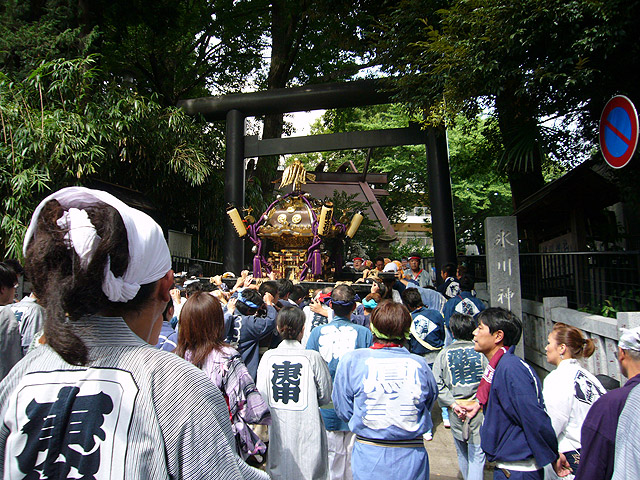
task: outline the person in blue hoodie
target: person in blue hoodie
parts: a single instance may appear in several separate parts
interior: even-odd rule
[[[478,387],[477,398],[479,403],[469,409],[464,409],[461,418],[473,418],[482,405],[485,420],[480,430],[481,444],[488,461],[495,462],[494,480],[543,480],[545,466],[551,464],[560,477],[571,473],[565,458],[559,455],[557,439],[550,419],[545,410],[540,381],[531,367],[513,352],[522,335],[522,324],[519,318],[511,312],[501,308],[489,308],[477,315],[478,326],[474,331],[474,349],[487,357],[489,364]]]

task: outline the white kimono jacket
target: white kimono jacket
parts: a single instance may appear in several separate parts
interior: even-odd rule
[[[266,474],[247,465],[236,453],[228,409],[221,393],[201,370],[173,354],[155,349],[133,333],[122,319],[95,316],[73,322],[89,351],[90,363],[89,367],[69,365],[47,345],[38,347],[19,362],[0,385],[0,404],[2,420],[0,431],[0,478],[24,478],[26,473],[44,478],[75,478],[155,480],[178,479],[241,479],[266,480]]]
[[[324,424],[318,407],[331,401],[332,381],[327,365],[318,352],[304,349],[300,343],[294,340],[284,340],[277,348],[266,352],[261,359],[258,369],[256,383],[258,388],[271,410],[272,424],[269,430],[269,444],[267,470],[273,479],[306,479],[329,480],[327,439]]]
[[[593,403],[603,395],[606,391],[597,378],[581,366],[577,359],[565,359],[559,363],[558,367],[547,375],[543,384],[543,393],[545,406],[558,440],[559,451],[564,452],[581,449],[581,428],[587,414]],[[549,479],[558,479],[550,466],[545,466],[545,477]],[[573,478],[573,473],[565,478],[569,480]]]

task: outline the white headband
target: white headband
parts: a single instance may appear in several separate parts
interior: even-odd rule
[[[621,349],[625,350],[629,350],[640,351],[640,326],[632,329],[620,328],[620,336],[618,345]]]
[[[126,302],[134,298],[141,285],[152,283],[162,278],[171,268],[171,259],[169,250],[160,226],[148,215],[127,205],[109,193],[80,187],[69,187],[60,190],[45,198],[38,206],[34,212],[24,240],[23,252],[26,256],[27,247],[35,234],[38,218],[43,207],[47,202],[53,199],[57,200],[63,208],[68,210],[57,222],[60,227],[69,231],[64,237],[69,248],[73,247],[80,258],[82,268],[86,268],[91,259],[100,239],[84,208],[95,205],[96,201],[104,202],[116,209],[123,220],[127,233],[129,256],[129,264],[123,276],[116,278],[110,270],[110,261],[107,262],[102,289],[111,302]]]
[[[383,269],[383,272],[389,272],[396,273],[398,270],[398,268],[396,264],[392,262],[391,262],[387,264],[386,264]]]

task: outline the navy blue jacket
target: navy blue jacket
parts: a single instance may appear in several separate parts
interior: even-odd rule
[[[250,374],[255,382],[259,360],[259,343],[261,339],[268,336],[274,332],[276,324],[276,317],[277,313],[274,307],[270,305],[266,307],[266,312],[263,316],[259,313],[255,315],[242,315],[235,312],[233,316],[227,315],[225,319],[225,323],[230,322],[230,332],[225,340],[233,346],[237,345],[237,349]]]
[[[533,456],[540,469],[558,458],[558,442],[550,420],[545,410],[540,381],[531,367],[513,353],[516,347],[512,347],[501,359],[495,371],[487,404],[484,410],[484,422],[480,430],[481,446],[486,455],[488,461],[521,461]]]
[[[469,291],[461,291],[460,293],[446,302],[443,309],[443,313],[446,326],[449,327],[449,321],[451,316],[455,313],[471,314],[472,312],[468,311],[460,306],[461,302],[466,299],[473,303],[478,311],[471,315],[475,318],[477,314],[486,309],[484,303]]]
[[[444,316],[437,310],[422,307],[411,313],[413,326],[411,332],[415,331],[422,340],[435,348],[442,348],[444,345],[445,334],[444,323]],[[423,355],[432,351],[422,345],[415,337],[412,332],[409,343],[411,353]]]

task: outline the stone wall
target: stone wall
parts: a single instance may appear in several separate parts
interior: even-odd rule
[[[579,328],[585,332],[586,336],[592,339],[596,346],[596,351],[592,356],[584,361],[585,367],[595,375],[604,374],[622,382],[626,379],[620,374],[617,359],[617,345],[620,328],[634,328],[640,326],[640,312],[619,312],[616,318],[610,318],[578,311],[567,308],[567,301],[565,297],[551,297],[543,299],[543,303],[522,299],[523,319],[523,333],[525,345],[525,359],[535,367],[538,373],[542,378],[555,367],[546,361],[545,347],[547,343],[547,338],[555,323],[561,322]],[[488,299],[486,284],[478,283],[476,286],[477,296],[486,303]]]

